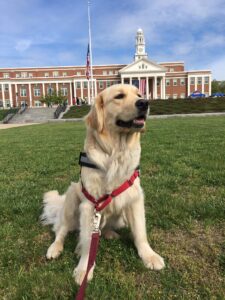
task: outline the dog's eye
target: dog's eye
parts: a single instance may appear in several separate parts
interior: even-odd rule
[[[141,98],[142,97],[141,94],[137,94],[137,96]]]
[[[116,96],[115,95],[115,99],[123,99],[125,96],[125,94],[121,93],[119,94]]]

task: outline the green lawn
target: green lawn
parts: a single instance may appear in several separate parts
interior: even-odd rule
[[[225,137],[225,119],[221,117],[206,117],[204,118],[177,118],[148,121],[148,129],[142,138],[141,178],[146,197],[146,216],[149,241],[153,248],[165,258],[166,268],[159,272],[145,269],[132,243],[128,230],[121,230],[122,239],[111,241],[101,240],[94,277],[88,286],[86,299],[135,299],[192,299],[224,299],[225,276],[225,234],[224,230],[225,220]],[[77,289],[72,277],[72,272],[78,260],[73,252],[78,238],[74,233],[68,236],[62,256],[54,261],[46,261],[45,253],[53,238],[50,228],[41,226],[38,219],[41,212],[42,194],[48,190],[55,189],[64,192],[72,180],[77,180],[79,176],[78,157],[84,141],[85,128],[83,123],[66,123],[28,126],[0,131],[0,164],[1,168],[0,179],[0,242],[0,299],[8,300],[65,299],[74,299]]]

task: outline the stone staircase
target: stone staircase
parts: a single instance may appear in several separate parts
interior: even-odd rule
[[[56,109],[57,108],[49,108],[45,107],[47,108],[28,108],[21,114],[16,114],[9,122],[9,124],[26,123],[43,123],[50,119],[54,119],[54,113]]]

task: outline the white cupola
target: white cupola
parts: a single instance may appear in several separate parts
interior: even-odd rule
[[[138,29],[137,32],[136,37],[136,41],[135,45],[136,47],[135,58],[134,56],[135,61],[136,61],[143,58],[147,58],[148,55],[147,54],[145,51],[145,41],[144,34],[142,29]]]

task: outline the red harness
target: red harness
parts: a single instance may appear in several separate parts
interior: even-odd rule
[[[102,196],[98,199],[97,200],[91,195],[88,192],[84,187],[82,184],[82,191],[86,198],[93,203],[96,211],[100,211],[104,209],[112,200],[112,199],[120,194],[132,186],[136,178],[140,175],[138,170],[135,170],[129,180],[125,181],[122,185],[117,188],[110,194],[106,194]],[[85,295],[85,291],[87,283],[87,280],[88,274],[95,262],[99,240],[99,230],[95,231],[95,229],[92,233],[90,248],[89,253],[89,258],[86,273],[82,283],[78,292],[76,296],[76,300],[83,300]]]
[[[122,185],[117,188],[110,194],[106,194],[102,196],[98,199],[97,200],[91,195],[88,192],[82,184],[82,191],[86,198],[94,204],[95,206],[96,211],[101,211],[113,200],[111,199],[117,196],[126,190],[131,186],[132,186],[135,180],[139,175],[139,171],[137,170],[135,170],[129,180],[125,181]]]

